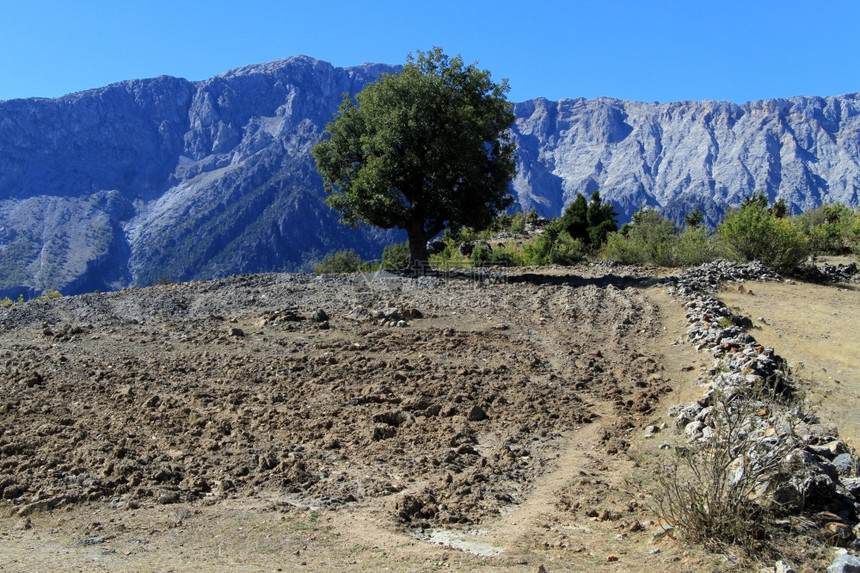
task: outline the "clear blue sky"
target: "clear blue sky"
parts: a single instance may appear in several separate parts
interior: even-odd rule
[[[491,71],[494,79],[509,78],[513,102],[541,96],[551,99],[605,96],[644,101],[727,100],[742,103],[751,100],[798,95],[835,95],[860,91],[860,0],[649,0],[387,1],[363,0],[205,0],[0,0],[0,100],[29,97],[54,97],[123,80],[168,75],[201,80],[239,66],[303,54],[346,67],[366,62],[403,63],[408,52],[437,46]]]

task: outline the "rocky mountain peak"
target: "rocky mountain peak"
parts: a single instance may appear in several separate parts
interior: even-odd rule
[[[356,93],[383,73],[394,73],[400,68],[376,63],[342,69],[304,55],[243,67],[198,82],[169,77],[127,81],[54,99],[35,98],[0,102],[0,297],[37,293],[51,287],[67,294],[147,284],[164,279],[181,280],[269,270],[296,270],[333,249],[352,247],[365,257],[378,257],[382,246],[398,235],[368,228],[353,230],[337,224],[337,215],[324,204],[322,185],[309,152],[335,113],[345,93]],[[518,208],[556,217],[578,193],[600,192],[626,220],[642,206],[658,207],[675,220],[700,207],[711,224],[755,190],[784,198],[793,212],[836,200],[856,206],[860,184],[860,101],[855,94],[835,97],[797,97],[736,104],[724,102],[642,103],[606,98],[548,100],[541,98],[515,104],[514,138],[518,146],[518,174],[512,185]]]

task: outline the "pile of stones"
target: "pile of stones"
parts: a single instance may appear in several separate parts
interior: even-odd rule
[[[819,266],[810,267],[808,274],[810,279],[822,282],[847,282],[860,284],[860,274],[858,271],[857,263],[852,263],[832,265],[833,264],[823,263]]]
[[[742,264],[722,260],[718,260],[713,262],[704,264],[698,267],[686,270],[683,274],[667,277],[664,281],[673,285],[670,289],[670,293],[678,297],[715,292],[721,283],[727,282],[762,281],[782,281],[780,275],[768,269],[759,261]]]
[[[783,507],[795,514],[803,514],[816,520],[831,544],[860,549],[860,472],[854,450],[838,437],[838,430],[832,425],[823,424],[813,415],[803,410],[801,403],[792,399],[795,390],[786,361],[771,348],[762,346],[744,329],[751,326],[750,320],[736,316],[720,301],[711,295],[721,283],[729,281],[780,280],[779,276],[756,263],[744,265],[716,261],[669,278],[669,292],[685,307],[688,326],[686,332],[687,341],[699,350],[711,353],[715,359],[711,368],[703,371],[699,382],[707,389],[698,401],[692,404],[673,406],[669,412],[675,427],[693,444],[714,439],[726,423],[726,412],[744,411],[746,419],[735,421],[743,438],[754,446],[746,452],[752,456],[780,456],[788,470],[772,483],[762,484],[761,493],[768,493]]]

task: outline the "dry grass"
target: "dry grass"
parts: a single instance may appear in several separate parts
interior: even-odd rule
[[[799,283],[747,283],[746,287],[753,295],[739,292],[736,287],[726,287],[718,296],[734,311],[751,318],[755,326],[750,332],[761,344],[774,347],[778,353],[787,359],[802,387],[807,392],[807,403],[811,405],[823,421],[837,424],[842,438],[855,448],[860,444],[860,419],[856,415],[857,405],[860,401],[860,297],[860,288],[856,285],[819,285]]]

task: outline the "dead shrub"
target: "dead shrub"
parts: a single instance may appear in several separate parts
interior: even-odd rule
[[[789,475],[786,465],[790,452],[800,447],[802,440],[796,433],[803,409],[798,400],[778,395],[769,389],[760,387],[746,391],[715,391],[710,402],[703,435],[688,445],[675,448],[673,457],[659,477],[655,498],[656,510],[664,521],[674,526],[673,533],[676,538],[702,545],[711,550],[722,551],[731,546],[740,548],[751,554],[758,553],[778,529],[774,521],[784,512],[771,494]]]

